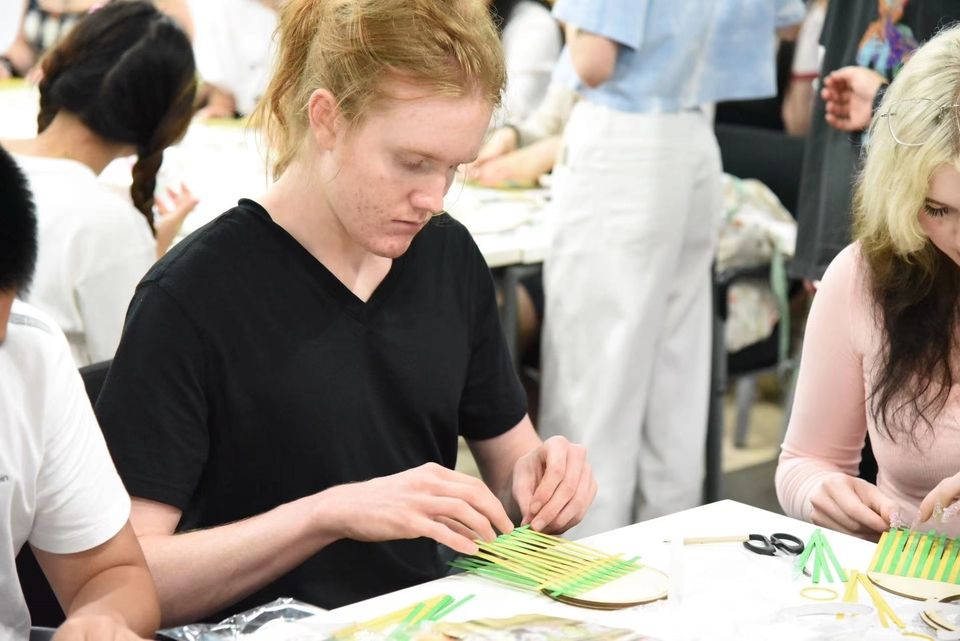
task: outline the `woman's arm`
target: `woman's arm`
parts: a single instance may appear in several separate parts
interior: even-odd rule
[[[790,516],[863,536],[886,528],[888,514],[897,507],[872,485],[857,478],[858,465],[867,429],[862,351],[869,313],[864,290],[858,286],[859,253],[852,245],[842,252],[830,266],[815,297],[807,323],[794,403],[776,474],[777,495],[786,513]]]
[[[597,87],[612,77],[615,67],[618,50],[618,44],[605,37],[585,31],[567,27],[568,45],[570,49],[571,59],[576,73],[587,86],[593,88]]]

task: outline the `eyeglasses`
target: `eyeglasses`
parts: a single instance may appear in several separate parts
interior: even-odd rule
[[[891,135],[898,144],[905,146],[921,146],[927,142],[948,111],[952,112],[955,123],[960,131],[960,118],[957,111],[960,104],[942,104],[930,99],[907,99],[895,102],[890,105],[886,112],[879,114],[879,117],[885,119]]]

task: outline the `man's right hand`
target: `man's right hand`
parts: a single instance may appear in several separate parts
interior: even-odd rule
[[[476,539],[493,540],[498,534],[512,531],[513,525],[501,503],[482,481],[434,463],[428,463],[403,472],[362,482],[336,486],[317,495],[324,498],[318,519],[335,519],[335,525],[345,538],[369,542],[428,537],[463,554],[475,554],[478,550]]]
[[[811,500],[812,507],[811,520],[814,524],[866,539],[876,541],[882,532],[888,529],[894,517],[900,510],[896,502],[885,495],[874,485],[862,479],[839,472],[825,478]]]

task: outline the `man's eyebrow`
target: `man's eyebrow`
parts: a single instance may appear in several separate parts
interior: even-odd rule
[[[400,148],[400,152],[424,157],[425,158],[437,162],[445,163],[446,160],[431,152],[414,148]],[[453,161],[457,164],[468,164],[475,161],[479,154],[479,152],[471,157],[471,158],[458,161]]]

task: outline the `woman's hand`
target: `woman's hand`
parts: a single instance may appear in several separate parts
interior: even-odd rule
[[[951,508],[960,498],[960,472],[941,481],[934,489],[930,491],[920,504],[919,513],[917,517],[917,523],[923,523],[933,517],[938,509]],[[951,513],[955,512],[960,506],[950,509]]]
[[[811,500],[812,507],[811,520],[814,524],[870,540],[877,540],[882,532],[889,528],[893,516],[899,512],[899,505],[881,492],[876,486],[862,479],[842,473],[836,473],[825,478]]]
[[[464,167],[465,174],[468,180],[473,181],[486,163],[494,159],[499,158],[517,149],[519,143],[516,130],[511,127],[502,127],[493,132],[481,148],[476,160]]]
[[[185,185],[181,184],[179,191],[169,188],[166,191],[168,202],[160,198],[156,199],[157,218],[155,222],[157,249],[158,258],[163,256],[172,244],[173,240],[180,229],[185,218],[198,205],[198,200]]]

